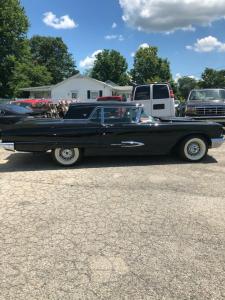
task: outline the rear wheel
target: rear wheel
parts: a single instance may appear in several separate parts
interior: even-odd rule
[[[195,137],[193,136],[186,139],[181,143],[180,148],[180,154],[181,158],[187,161],[196,162],[200,161],[207,155],[208,149],[208,144],[206,140],[202,137],[198,136]]]
[[[64,147],[66,148],[57,148],[52,151],[52,154],[55,161],[62,166],[64,166],[69,167],[74,165],[80,161],[81,159],[82,154],[81,153],[81,149],[77,148],[68,148]]]

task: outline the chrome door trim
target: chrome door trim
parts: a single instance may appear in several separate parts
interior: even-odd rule
[[[119,147],[124,148],[130,148],[141,147],[145,146],[145,144],[140,142],[132,141],[123,141],[119,144],[111,144],[111,146]]]

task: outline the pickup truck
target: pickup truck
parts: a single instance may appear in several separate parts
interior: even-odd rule
[[[190,92],[189,96],[185,105],[183,109],[183,115],[198,120],[207,120],[214,121],[218,123],[225,124],[225,89],[195,89]]]

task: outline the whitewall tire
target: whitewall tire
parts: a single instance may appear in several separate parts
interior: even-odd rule
[[[202,137],[201,137],[195,136],[197,137],[190,137],[186,139],[181,143],[180,150],[180,154],[183,159],[187,161],[196,162],[200,161],[207,155],[208,151],[208,144],[206,140]]]
[[[63,148],[57,148],[52,151],[52,154],[55,161],[62,166],[69,167],[74,165],[80,161],[81,159],[81,150],[78,148],[69,148],[65,147]]]

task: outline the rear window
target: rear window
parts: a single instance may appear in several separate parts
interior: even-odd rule
[[[170,98],[169,94],[169,90],[167,85],[154,85],[153,88],[153,99],[163,99]]]
[[[135,99],[133,100],[149,100],[150,98],[150,86],[140,86],[136,88],[135,93]]]
[[[94,108],[92,107],[81,107],[71,106],[68,111],[65,117],[65,119],[88,119]]]

